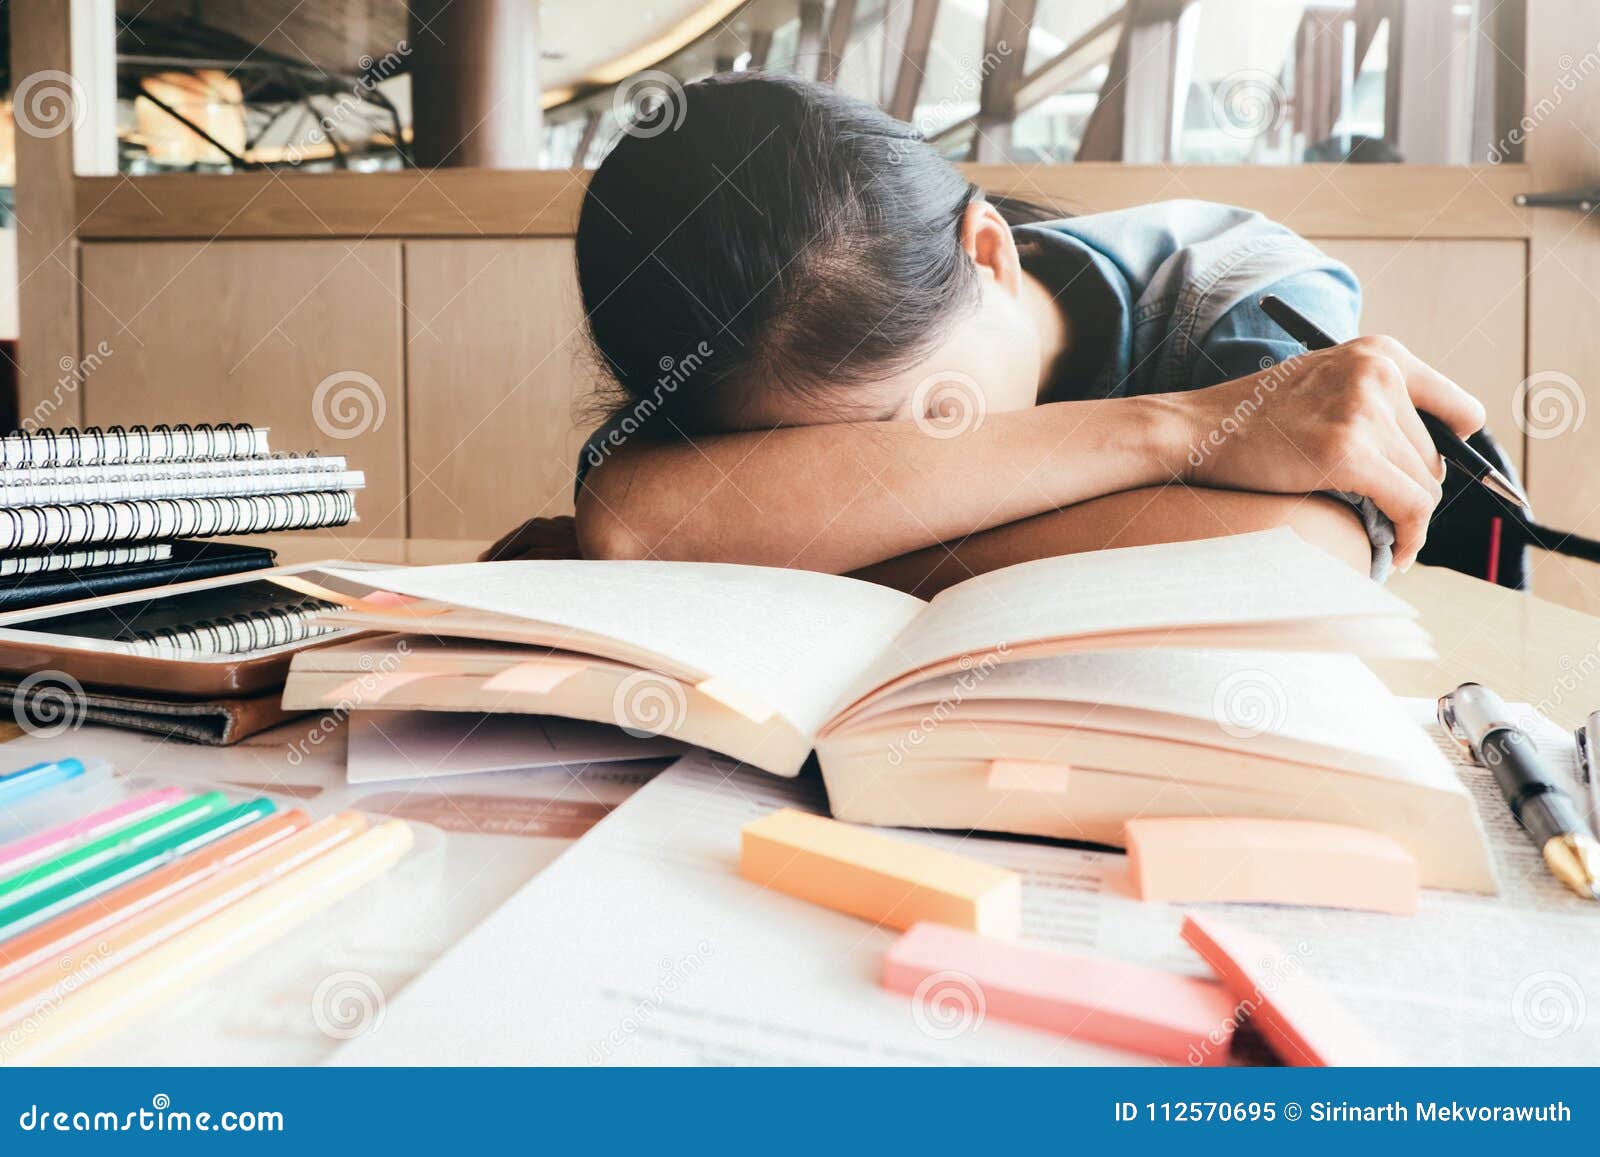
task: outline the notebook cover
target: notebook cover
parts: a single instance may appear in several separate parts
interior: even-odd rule
[[[208,541],[180,540],[172,542],[173,554],[169,560],[124,566],[82,569],[65,572],[51,572],[0,579],[0,611],[14,611],[89,598],[266,568],[274,565],[275,553],[263,548]]]
[[[230,745],[301,714],[284,710],[277,690],[256,696],[198,701],[129,694],[85,688],[81,699],[73,708],[77,722],[102,724],[215,746]],[[28,703],[39,699],[39,725],[59,727],[62,713],[61,684],[48,682],[31,687],[21,704],[16,701],[20,683],[0,680],[0,699],[10,700],[17,721],[34,718]]]

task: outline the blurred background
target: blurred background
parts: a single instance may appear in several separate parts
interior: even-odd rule
[[[686,82],[720,71],[762,69],[820,78],[913,122],[952,159],[1280,164],[1341,158],[1358,146],[1360,160],[1460,163],[1486,160],[1507,85],[1519,90],[1525,11],[1517,0],[1008,0],[421,0],[107,0],[85,6],[100,25],[77,33],[91,50],[94,142],[80,149],[81,171],[236,171],[261,164],[375,170],[444,163],[531,168],[593,167],[618,131],[618,89],[649,70]],[[1141,117],[1139,133],[1114,132],[1130,105]],[[459,149],[463,116],[481,141]]]

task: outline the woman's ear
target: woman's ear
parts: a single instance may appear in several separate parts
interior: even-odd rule
[[[963,214],[960,233],[960,245],[981,271],[992,277],[997,287],[1013,294],[1020,294],[1022,287],[1022,269],[1016,245],[1009,226],[994,206],[980,199],[969,203]]]

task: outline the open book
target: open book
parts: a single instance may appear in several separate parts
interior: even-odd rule
[[[307,575],[338,608],[325,621],[394,633],[296,655],[284,696],[286,708],[520,711],[602,721],[707,747],[779,775],[795,775],[815,748],[837,818],[884,824],[984,829],[1119,843],[1126,818],[1156,814],[1280,815],[1361,824],[1403,835],[1424,862],[1423,879],[1442,886],[1493,890],[1474,813],[1442,758],[1353,654],[1423,659],[1432,653],[1412,608],[1285,530],[1203,541],[1098,552],[1020,564],[954,585],[929,602],[845,576],[718,564],[634,562],[515,562]]]

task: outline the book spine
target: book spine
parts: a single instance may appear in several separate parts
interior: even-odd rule
[[[16,432],[0,438],[0,468],[249,458],[268,454],[267,430],[244,424],[197,425],[69,428]]]
[[[66,505],[0,508],[0,552],[99,542],[222,536],[344,525],[354,517],[354,495],[347,490],[287,494],[118,501]]]

